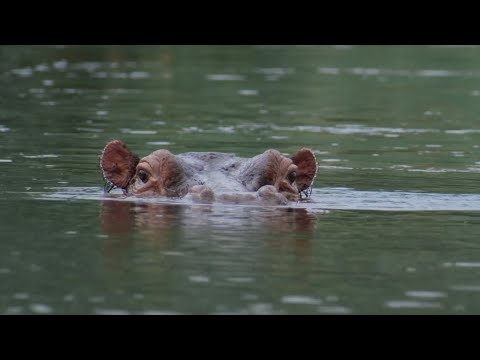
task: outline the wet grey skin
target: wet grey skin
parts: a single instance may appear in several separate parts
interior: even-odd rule
[[[285,205],[292,201],[307,199],[317,171],[317,165],[314,153],[310,149],[302,148],[290,157],[286,157],[276,150],[271,149],[251,158],[242,158],[231,154],[215,152],[192,152],[175,155],[167,150],[158,150],[141,159],[134,155],[123,142],[116,140],[107,144],[102,154],[101,165],[104,177],[107,182],[106,192],[115,187],[121,188],[127,196],[147,196],[184,197],[203,203],[220,202],[240,204],[261,203],[271,205]]]

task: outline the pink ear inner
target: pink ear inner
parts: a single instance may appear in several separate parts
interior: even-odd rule
[[[139,157],[132,153],[130,149],[120,140],[115,140],[108,143],[105,147],[101,156],[100,165],[102,169],[104,178],[116,186],[123,189],[127,187],[135,172],[136,167],[139,161]]]
[[[302,148],[290,157],[295,165],[297,165],[297,174],[296,181],[297,187],[300,192],[306,190],[312,185],[316,175],[318,167],[315,156],[312,150],[307,148]]]

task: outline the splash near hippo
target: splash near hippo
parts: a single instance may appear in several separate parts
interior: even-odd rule
[[[302,148],[289,157],[282,155],[279,151],[271,149],[252,158],[241,158],[231,154],[215,152],[192,152],[175,155],[166,149],[158,150],[141,159],[136,155],[120,140],[113,140],[106,145],[101,156],[100,164],[106,184],[105,189],[108,193],[115,188],[120,188],[126,196],[142,196],[191,197],[193,201],[207,203],[218,201],[229,203],[263,203],[275,205],[286,205],[291,201],[308,200],[318,167],[314,153],[311,149]]]

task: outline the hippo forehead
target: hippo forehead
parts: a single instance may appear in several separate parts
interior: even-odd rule
[[[167,150],[162,150],[155,151],[149,155],[142,158],[138,165],[143,165],[147,164],[153,172],[158,172],[162,171],[165,166],[170,166],[175,165],[175,157],[172,153]]]
[[[165,173],[174,171],[185,172],[185,165],[188,165],[188,170],[199,173],[220,171],[225,171],[234,176],[246,171],[253,176],[261,176],[269,179],[273,182],[280,176],[284,175],[296,167],[291,159],[284,156],[277,150],[268,150],[263,153],[252,158],[242,158],[236,157],[230,154],[211,152],[193,152],[176,155],[164,149],[155,151],[140,160],[139,166],[147,164],[153,175],[160,175]]]
[[[291,159],[284,156],[277,150],[268,150],[260,155],[254,158],[254,159],[258,158],[259,163],[259,167],[264,167],[265,171],[270,171],[274,174],[271,175],[280,175],[285,174],[291,168],[296,168]]]
[[[273,185],[283,178],[290,172],[296,170],[296,165],[294,165],[292,160],[284,156],[278,150],[268,150],[263,153],[254,157],[251,160],[247,161],[241,169],[242,178],[245,183],[250,183],[252,188],[248,190],[257,190],[259,186],[266,185]]]

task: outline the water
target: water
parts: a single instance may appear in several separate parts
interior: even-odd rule
[[[477,184],[479,176],[480,48],[475,46],[455,47],[427,46],[157,46],[5,46],[0,49],[0,314],[476,314],[480,313],[480,245],[480,198]],[[320,166],[311,203],[293,204],[290,208],[190,204],[181,200],[149,199],[124,199],[118,192],[104,195],[98,156],[107,141],[119,138],[141,157],[161,147],[176,153],[192,151],[220,151],[251,157],[271,147],[289,155],[304,146],[314,149]]]

